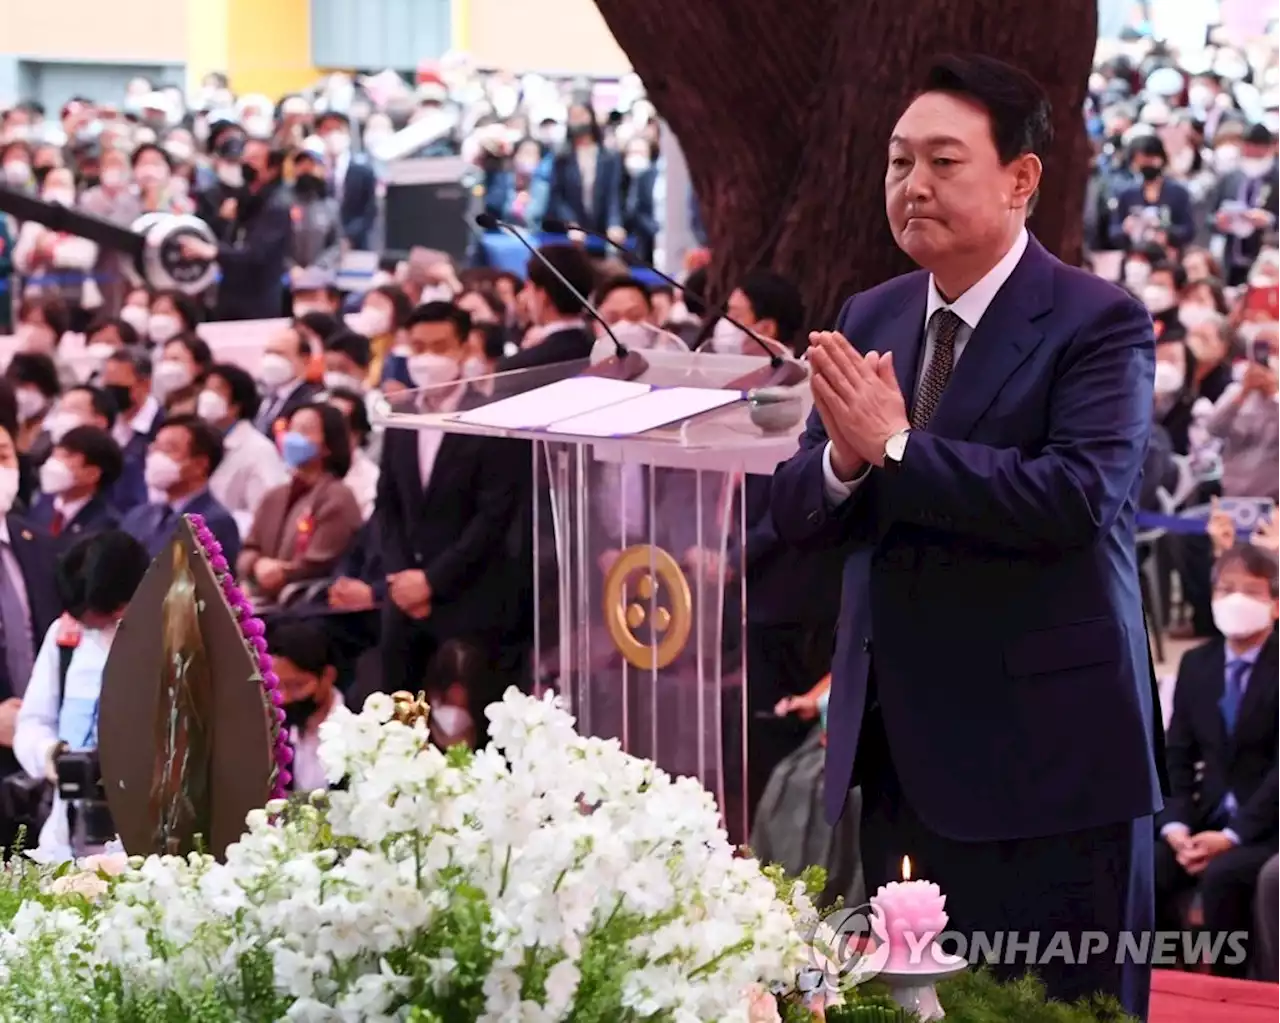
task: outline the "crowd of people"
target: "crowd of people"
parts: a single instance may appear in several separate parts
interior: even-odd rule
[[[484,707],[506,683],[530,684],[532,621],[528,458],[514,442],[372,428],[369,403],[383,399],[455,407],[490,374],[587,358],[597,335],[574,288],[592,297],[605,319],[646,345],[677,337],[716,352],[742,352],[748,336],[700,299],[706,268],[692,272],[684,289],[651,286],[573,245],[549,245],[522,276],[458,264],[440,252],[417,249],[358,294],[339,292],[335,270],[342,251],[376,246],[382,146],[397,127],[445,110],[456,123],[450,143],[478,169],[492,214],[534,228],[547,216],[585,225],[651,255],[660,232],[659,123],[638,91],[601,116],[580,84],[450,70],[408,86],[371,82],[352,99],[350,78],[314,96],[234,97],[217,75],[190,101],[179,90],[134,83],[121,106],[76,98],[50,119],[35,103],[18,104],[0,116],[0,171],[6,184],[128,224],[145,211],[189,212],[206,220],[218,241],[211,249],[222,277],[207,295],[139,287],[115,254],[35,224],[0,218],[0,276],[14,275],[16,349],[0,381],[0,772],[42,774],[57,743],[93,744],[80,708],[23,695],[52,692],[67,631],[51,568],[58,553],[94,534],[123,531],[153,556],[165,546],[182,512],[202,514],[272,626],[301,785],[320,784],[315,735],[327,714],[362,691],[427,688],[437,709],[432,726],[437,742],[484,742]],[[1179,667],[1167,737],[1174,793],[1160,827],[1158,893],[1165,922],[1200,918],[1211,930],[1249,930],[1258,870],[1275,870],[1277,839],[1277,587],[1274,503],[1279,495],[1276,52],[1220,45],[1184,55],[1145,40],[1106,54],[1090,79],[1087,121],[1096,154],[1086,202],[1086,261],[1146,304],[1156,333],[1155,402],[1143,497],[1148,617],[1170,635],[1204,640]],[[747,632],[751,803],[774,778],[795,778],[795,758],[821,756],[809,726],[822,712],[840,585],[840,564],[788,550],[769,524],[769,477],[746,481]],[[736,321],[801,356],[811,324],[794,281],[762,269],[741,279],[725,306]],[[217,357],[200,332],[207,320],[282,317],[289,318],[267,341],[253,371]],[[1183,510],[1214,503],[1208,535],[1167,528]],[[1257,533],[1238,532],[1230,507],[1262,508]],[[94,645],[71,670],[101,671],[102,652]]]

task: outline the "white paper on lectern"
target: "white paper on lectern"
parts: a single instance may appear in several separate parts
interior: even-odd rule
[[[468,411],[458,413],[451,418],[459,422],[499,429],[540,429],[560,419],[580,415],[648,393],[651,388],[648,384],[595,377],[583,376],[569,378]]]
[[[545,427],[548,433],[588,437],[609,437],[632,436],[731,404],[742,399],[741,392],[718,389],[683,387],[656,388],[649,392],[612,405],[567,418],[561,418]]]

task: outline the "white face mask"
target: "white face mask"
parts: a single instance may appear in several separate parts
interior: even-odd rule
[[[51,456],[42,465],[39,474],[40,490],[46,494],[55,495],[63,494],[74,486],[75,482],[72,470],[62,461]]]
[[[108,189],[117,189],[121,188],[128,183],[129,177],[127,172],[119,168],[108,168],[102,171],[100,179],[102,185]]]
[[[1144,287],[1151,274],[1151,265],[1143,261],[1129,261],[1124,268],[1124,282],[1131,290],[1137,290]]]
[[[1215,91],[1210,87],[1205,85],[1197,84],[1191,86],[1188,90],[1188,103],[1194,109],[1201,112],[1207,112],[1215,97]]]
[[[44,428],[51,440],[56,446],[71,430],[84,425],[79,415],[73,412],[59,410],[51,413],[44,421]]]
[[[651,168],[651,161],[649,157],[642,154],[629,155],[625,158],[624,165],[629,175],[636,176],[643,174]]]
[[[30,387],[21,387],[16,390],[15,396],[18,415],[21,422],[27,422],[37,417],[48,408],[49,400],[37,389]]]
[[[75,203],[76,197],[73,189],[51,188],[44,192],[43,197],[46,202],[67,207],[72,207]]]
[[[191,370],[183,363],[173,360],[166,359],[157,363],[153,371],[152,384],[152,391],[158,401],[163,402],[168,396],[192,383],[193,377]]]
[[[206,389],[201,391],[197,397],[196,412],[199,417],[207,422],[218,423],[224,420],[229,413],[229,405],[226,399],[220,394],[214,391]]]
[[[1273,165],[1267,157],[1251,157],[1240,159],[1239,168],[1245,176],[1251,179],[1260,179],[1267,175]]]
[[[167,314],[155,314],[148,317],[147,333],[150,339],[157,344],[164,344],[175,336],[184,328],[182,322],[178,317]]]
[[[323,374],[324,387],[331,392],[339,390],[353,391],[360,395],[364,390],[363,380],[341,372],[328,371]]]
[[[1143,302],[1152,314],[1160,314],[1172,308],[1176,300],[1176,296],[1171,289],[1158,285],[1149,285],[1143,288]]]
[[[150,316],[146,307],[133,305],[126,305],[121,309],[120,318],[141,335],[146,336],[149,332]]]
[[[433,353],[418,353],[409,357],[407,367],[408,373],[415,386],[421,388],[448,384],[457,380],[460,373],[459,363],[454,359],[447,356]]]
[[[147,486],[153,490],[166,493],[179,482],[181,475],[181,466],[166,454],[158,450],[148,453],[145,464],[144,476]]]
[[[482,376],[488,375],[491,371],[488,365],[484,359],[478,356],[470,356],[462,363],[461,370],[462,378],[471,379]]]
[[[0,514],[7,514],[11,510],[19,490],[19,470],[15,467],[0,467]]]
[[[1237,169],[1241,161],[1241,148],[1235,145],[1221,145],[1214,151],[1214,167],[1220,173],[1227,173]]]
[[[1233,593],[1227,596],[1213,599],[1211,607],[1214,622],[1220,632],[1229,638],[1244,638],[1258,634],[1269,628],[1272,622],[1272,607],[1270,603],[1239,593]]]
[[[325,147],[328,153],[333,156],[338,156],[347,152],[350,146],[350,136],[344,131],[332,131],[324,137]]]
[[[254,115],[247,118],[244,126],[247,134],[253,138],[269,138],[272,134],[274,127],[274,122],[271,117],[264,115]]]
[[[370,338],[384,335],[390,332],[392,327],[392,320],[391,315],[381,308],[374,307],[363,309],[359,316],[359,321],[363,333]]]
[[[463,708],[448,704],[440,704],[432,705],[430,719],[431,726],[436,732],[441,745],[449,745],[464,738],[467,732],[472,728],[473,720],[469,712]]]
[[[116,350],[116,346],[106,342],[96,342],[86,347],[86,354],[94,363],[99,370]]]
[[[724,354],[742,354],[746,344],[747,336],[743,331],[725,319],[721,318],[716,323],[709,341],[709,346],[713,352]]]
[[[1216,311],[1210,307],[1194,304],[1184,304],[1179,306],[1178,317],[1179,321],[1186,329],[1191,329],[1207,322],[1216,315]]]
[[[1165,396],[1179,392],[1183,386],[1185,378],[1185,370],[1176,364],[1165,361],[1157,361],[1155,365],[1154,391],[1157,396]]]
[[[292,362],[281,354],[269,352],[263,356],[259,370],[259,378],[264,385],[270,389],[277,389],[295,379],[296,371]]]
[[[4,165],[4,177],[10,186],[20,188],[26,186],[31,178],[31,166],[24,161],[10,161]]]

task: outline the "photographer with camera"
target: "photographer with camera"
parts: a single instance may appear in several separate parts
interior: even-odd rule
[[[99,704],[104,667],[121,618],[151,562],[144,547],[126,533],[112,530],[91,536],[72,546],[57,563],[56,584],[67,614],[49,628],[40,647],[16,726],[13,751],[31,779],[45,782],[53,792],[50,812],[40,832],[36,857],[52,862],[99,851],[115,836],[103,796],[97,758]]]

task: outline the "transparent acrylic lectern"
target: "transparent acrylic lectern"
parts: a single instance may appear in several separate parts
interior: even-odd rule
[[[523,533],[531,537],[530,598],[536,682],[562,693],[584,734],[617,738],[631,754],[652,759],[671,774],[695,776],[718,799],[731,839],[746,841],[746,750],[744,523],[742,484],[745,473],[769,473],[793,452],[811,401],[807,381],[785,402],[795,423],[770,433],[755,424],[746,396],[722,385],[766,364],[763,357],[651,350],[644,353],[649,368],[633,383],[581,377],[590,359],[469,380],[460,402],[457,385],[422,389],[375,410],[374,418],[387,428],[433,429],[529,441],[531,498]],[[674,421],[651,427],[653,420],[674,415]]]

